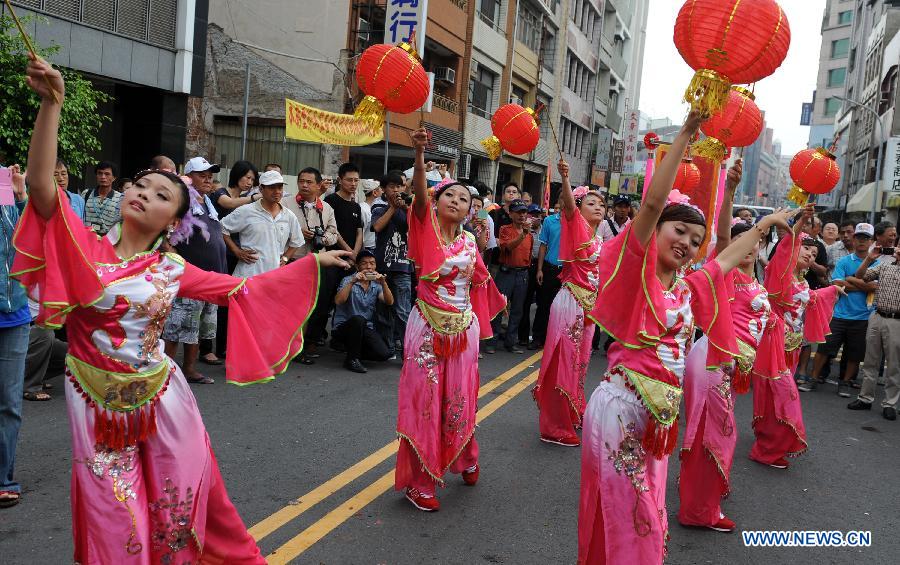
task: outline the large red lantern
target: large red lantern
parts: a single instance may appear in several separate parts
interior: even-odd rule
[[[386,110],[402,114],[407,114],[419,109],[426,103],[430,89],[430,83],[419,58],[412,46],[406,42],[398,45],[382,44],[374,45],[365,50],[359,59],[356,70],[357,81],[360,89],[364,94],[377,100]]]
[[[696,72],[685,94],[685,100],[694,108],[710,116],[724,107],[728,100],[730,84],[750,84],[771,75],[783,62],[790,44],[790,28],[784,12],[774,0],[687,0],[680,11],[675,24],[674,41],[681,56]]]
[[[700,185],[701,174],[697,165],[693,163],[692,158],[686,157],[680,163],[672,189],[676,189],[685,194],[689,194]]]
[[[534,150],[539,142],[540,134],[534,111],[516,104],[508,104],[499,108],[494,114],[491,120],[491,126],[493,135],[481,141],[490,159],[495,160],[500,156],[502,150],[518,155],[527,154]]]
[[[730,92],[728,102],[723,110],[715,114],[701,126],[701,131],[708,137],[694,146],[692,150],[694,154],[703,156],[715,162],[723,161],[729,147],[743,147],[752,144],[761,133],[763,124],[761,113],[754,101],[755,97],[750,91],[738,86],[733,86]]]
[[[824,194],[832,190],[840,180],[841,172],[835,160],[834,154],[822,147],[803,150],[795,155],[790,164],[790,174],[794,183],[786,198],[800,206],[806,205],[810,194]]]

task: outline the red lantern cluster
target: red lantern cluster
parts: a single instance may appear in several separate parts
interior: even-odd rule
[[[714,115],[701,126],[701,131],[708,137],[693,148],[694,154],[706,157],[715,162],[719,162],[725,157],[728,147],[742,147],[750,145],[756,140],[762,131],[763,123],[761,112],[755,103],[755,97],[750,91],[739,86],[731,87],[728,101],[724,109]]]
[[[795,155],[790,164],[790,174],[794,184],[788,194],[787,198],[801,206],[805,204],[808,199],[809,194],[824,194],[832,190],[837,184],[840,178],[841,172],[835,160],[835,156],[829,151],[823,148],[801,150]]]
[[[430,89],[429,80],[415,51],[409,44],[402,43],[398,46],[383,44],[373,45],[364,51],[358,62],[356,70],[357,81],[360,89],[363,93],[374,98],[383,105],[386,110],[403,114],[410,113],[422,107],[427,100]]]
[[[688,158],[684,158],[680,163],[672,189],[676,189],[683,193],[688,194],[698,187],[701,179],[701,174],[697,165],[693,163],[692,159]]]
[[[494,114],[491,120],[491,126],[493,135],[481,141],[489,157],[494,160],[498,159],[503,149],[512,154],[520,155],[529,153],[536,148],[540,138],[540,134],[534,111],[516,104],[508,104],[499,108]]]
[[[674,30],[674,42],[682,57],[696,72],[684,98],[693,108],[710,115],[724,107],[728,99],[728,90],[731,84],[750,84],[771,75],[782,63],[788,51],[791,36],[788,21],[782,9],[775,0],[687,0],[679,12]]]

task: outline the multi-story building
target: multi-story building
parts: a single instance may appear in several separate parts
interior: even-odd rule
[[[113,99],[97,111],[112,118],[101,130],[101,149],[96,157],[117,162],[126,175],[145,168],[153,156],[163,152],[182,164],[185,160],[185,143],[189,97],[203,96],[208,2],[203,0],[110,0],[102,2],[91,0],[12,0],[19,16],[36,15],[27,20],[27,30],[41,46],[58,45],[59,49],[50,59],[54,64],[83,72],[97,88],[109,94]],[[93,180],[92,171],[72,172],[78,176]],[[0,7],[0,13],[6,15],[6,7]]]
[[[824,12],[821,30],[822,39],[819,60],[817,83],[814,98],[809,139],[809,147],[830,146],[834,133],[835,117],[843,104],[836,96],[843,96],[847,77],[848,56],[850,51],[850,38],[855,6],[846,0],[828,0]]]

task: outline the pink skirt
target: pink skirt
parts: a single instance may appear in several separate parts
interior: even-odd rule
[[[556,439],[574,435],[576,427],[580,427],[586,404],[584,383],[590,361],[592,340],[596,326],[585,317],[583,308],[565,286],[556,296],[551,307],[547,333],[538,381],[532,392],[540,412],[539,423],[541,436]]]
[[[696,526],[711,526],[720,520],[720,500],[730,492],[729,478],[737,439],[731,378],[721,370],[711,371],[706,369],[708,340],[705,336],[695,343],[687,357],[684,382],[685,420],[685,433],[681,456],[681,471],[679,481],[680,505],[678,519],[682,524]]]
[[[799,394],[792,373],[786,373],[774,380],[753,375],[753,427],[756,440],[751,449],[750,458],[768,464],[784,457],[793,457],[801,455],[808,447]]]
[[[156,431],[135,446],[116,451],[95,447],[95,413],[69,380],[65,386],[72,436],[73,466],[71,489],[75,562],[83,564],[142,564],[199,562],[248,564],[265,563],[255,542],[229,499],[194,398],[180,370],[176,368],[170,379],[167,390],[158,398],[156,406]]]
[[[604,381],[593,393],[586,409],[582,437],[582,457],[578,533],[578,564],[663,563],[668,530],[665,497],[668,457],[657,459],[645,453],[641,443],[650,415],[635,395],[622,384]]]
[[[416,307],[409,316],[405,335],[404,348],[405,357],[399,380],[397,433],[401,441],[411,447],[416,457],[398,457],[395,475],[395,489],[400,490],[418,483],[418,476],[422,470],[441,485],[444,473],[454,465],[473,439],[475,428],[479,382],[478,359],[480,326],[477,317],[473,316],[471,325],[466,331],[466,348],[445,358],[435,355],[434,332]],[[401,445],[401,456],[407,450]],[[477,460],[477,452],[471,458]]]

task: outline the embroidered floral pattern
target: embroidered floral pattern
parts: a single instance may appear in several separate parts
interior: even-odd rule
[[[447,445],[452,447],[457,441],[465,440],[465,432],[467,427],[468,419],[463,417],[466,406],[466,399],[460,390],[456,389],[451,396],[445,399],[443,408],[444,414],[444,438]]]
[[[148,365],[152,362],[157,362],[163,360],[159,345],[159,339],[164,327],[167,316],[171,310],[174,294],[166,289],[170,285],[169,273],[165,272],[163,278],[156,278],[150,273],[159,273],[155,266],[148,268],[145,276],[156,290],[144,303],[134,305],[136,319],[146,318],[148,322],[147,326],[139,334],[141,345],[138,356],[143,358],[143,364]]]
[[[127,501],[136,499],[133,482],[128,474],[134,471],[136,455],[135,447],[131,446],[119,451],[100,449],[96,450],[93,458],[88,460],[82,460],[92,474],[101,480],[107,478],[111,481],[113,493],[116,500],[124,505],[130,516],[131,522],[131,529],[129,539],[125,545],[126,552],[131,555],[135,555],[141,552],[143,548],[142,544],[136,540],[137,534],[135,515]]]
[[[427,374],[428,385],[427,388],[428,393],[424,403],[424,407],[421,415],[424,420],[430,420],[432,415],[432,407],[434,395],[434,388],[438,383],[437,367],[438,361],[434,351],[433,341],[434,337],[431,331],[428,331],[423,338],[423,342],[418,351],[412,358],[419,368]]]
[[[623,437],[618,450],[613,450],[607,442],[606,449],[611,453],[608,457],[617,473],[628,477],[636,494],[635,504],[632,512],[633,516],[633,525],[638,536],[645,537],[651,532],[652,526],[648,520],[640,519],[638,515],[642,493],[650,491],[644,482],[644,475],[646,471],[646,455],[634,422],[629,422],[623,429]]]
[[[163,565],[170,565],[174,563],[175,554],[186,548],[193,538],[193,531],[191,521],[191,517],[193,506],[193,493],[192,488],[188,487],[183,500],[179,499],[180,489],[167,477],[165,481],[164,495],[156,501],[149,504],[150,511],[156,514],[152,536],[153,548],[166,552],[161,556],[160,561]]]

